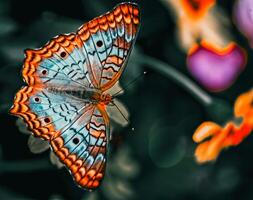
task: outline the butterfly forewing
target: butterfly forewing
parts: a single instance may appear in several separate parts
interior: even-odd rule
[[[139,26],[139,12],[138,7],[134,4],[121,4],[110,12],[100,17],[94,19],[89,22],[81,27],[78,32],[77,32],[83,43],[84,44],[82,50],[83,52],[87,53],[88,57],[88,65],[87,65],[90,77],[90,78],[95,86],[103,91],[107,90],[115,84],[124,70],[125,64],[135,41],[138,32]]]
[[[68,35],[60,35],[53,39],[46,45],[43,48],[35,50],[26,50],[26,59],[25,59],[22,73],[25,80],[28,85],[38,87],[89,87],[93,87],[89,78],[87,70],[87,61],[85,56],[80,53],[79,43],[77,39],[75,34],[70,34]]]
[[[89,189],[93,189],[98,187],[104,175],[106,160],[106,149],[108,138],[109,121],[105,109],[105,105],[101,102],[94,102],[85,95],[77,96],[73,94],[82,94],[88,91],[94,91],[101,93],[111,88],[117,81],[122,73],[136,38],[139,26],[139,11],[136,5],[131,3],[122,3],[117,6],[111,11],[102,16],[96,18],[85,24],[75,33],[60,35],[54,38],[41,49],[33,50],[27,50],[22,73],[25,81],[29,85],[22,88],[16,95],[13,106],[10,111],[13,114],[23,118],[34,135],[49,141],[55,153],[70,171],[77,184],[83,188]]]

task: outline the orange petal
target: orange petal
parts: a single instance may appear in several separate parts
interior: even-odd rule
[[[249,111],[253,112],[252,106],[253,100],[253,90],[251,90],[247,92],[240,95],[237,99],[234,106],[234,115],[237,117],[241,117],[245,116]]]
[[[235,146],[239,144],[251,133],[252,129],[252,127],[244,121],[243,121],[239,127],[238,127],[234,125],[233,130],[232,130],[224,143],[224,146]]]
[[[200,45],[198,44],[196,44],[189,50],[188,55],[190,55],[194,53],[198,48],[200,46],[201,46],[211,51],[212,52],[213,52],[218,55],[222,55],[220,56],[226,55],[228,54],[236,48],[238,48],[238,46],[235,42],[231,42],[226,45],[227,46],[222,47],[216,44],[210,42],[206,40],[201,40]],[[246,55],[246,53],[243,48],[242,50],[244,54],[245,53]]]
[[[181,5],[188,17],[189,18],[194,19],[192,20],[197,20],[203,18],[211,7],[214,5],[216,1],[214,0],[180,0]]]
[[[251,110],[247,115],[246,114],[244,118],[245,124],[246,124],[251,127],[252,130],[253,128],[253,110]]]
[[[235,117],[239,118],[242,117],[243,121],[238,126],[232,122],[228,122],[224,128],[221,127],[215,123],[211,122],[205,122],[200,125],[195,132],[193,136],[193,141],[202,143],[198,145],[195,151],[195,156],[198,163],[203,163],[209,161],[215,160],[223,149],[231,146],[235,146],[241,143],[251,132],[253,128],[253,89],[251,91],[244,93],[238,97],[235,103],[234,110]],[[210,136],[212,136],[210,140],[203,142],[203,140]]]
[[[193,138],[194,142],[198,143],[202,141],[206,138],[210,136],[214,135],[221,131],[223,129],[220,126],[213,122],[205,122],[201,124],[197,129],[193,135]]]
[[[195,156],[198,163],[203,163],[209,161],[215,160],[218,156],[223,148],[227,147],[224,145],[227,137],[233,127],[232,123],[228,123],[224,129],[220,129],[220,132],[216,132],[216,133],[212,138],[212,139],[201,144],[199,144],[195,151]],[[212,130],[212,127],[217,128],[216,130],[218,130],[217,125],[211,127]]]
[[[221,150],[221,148],[217,149],[219,148],[214,149],[217,151],[212,151],[209,149],[210,141],[206,142],[205,142],[199,145],[198,146],[195,151],[195,157],[197,162],[200,163],[204,163],[209,161],[213,161],[216,160]]]

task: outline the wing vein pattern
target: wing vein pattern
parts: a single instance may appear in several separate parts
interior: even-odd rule
[[[25,51],[25,58],[22,73],[24,80],[27,85],[20,89],[17,93],[12,107],[9,113],[19,116],[24,120],[34,136],[39,137],[49,142],[54,152],[69,170],[77,184],[81,187],[87,189],[94,189],[98,187],[105,174],[107,141],[108,140],[109,120],[103,102],[94,102],[88,97],[85,99],[71,95],[72,93],[94,91],[102,94],[113,86],[119,79],[126,65],[127,61],[136,39],[138,33],[140,22],[140,17],[139,10],[136,4],[132,3],[123,3],[118,5],[111,11],[86,23],[79,28],[76,33],[64,34],[57,36],[49,41],[46,45],[39,49],[29,49]]]

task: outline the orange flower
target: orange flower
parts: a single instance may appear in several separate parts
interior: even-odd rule
[[[177,25],[177,36],[180,47],[186,52],[195,44],[200,40],[205,40],[211,43],[221,47],[221,48],[227,46],[228,43],[233,40],[230,35],[227,29],[229,22],[228,18],[223,12],[216,4],[216,0],[161,0],[170,10],[170,12],[174,13],[174,17]]]
[[[253,89],[247,92],[240,95],[237,99],[234,106],[234,120],[228,121],[224,127],[223,127],[213,122],[203,122],[197,129],[193,135],[193,140],[197,143],[201,143],[197,147],[195,151],[195,155],[197,162],[202,163],[209,161],[215,160],[223,149],[231,146],[235,146],[241,143],[251,132],[253,128]],[[204,141],[208,136],[211,139]],[[237,122],[239,119],[240,123]]]
[[[188,17],[192,18],[193,20],[197,20],[203,18],[203,17],[208,11],[216,2],[216,0],[180,0],[181,5],[184,10],[184,12],[186,12]]]

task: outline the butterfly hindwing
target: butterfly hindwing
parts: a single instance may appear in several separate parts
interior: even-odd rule
[[[103,109],[90,103],[86,103],[77,99],[70,98],[68,95],[60,94],[54,94],[54,92],[41,89],[36,89],[33,87],[26,86],[17,93],[14,104],[10,112],[23,118],[34,135],[50,141],[53,149],[62,162],[69,168],[76,182],[82,187],[92,189],[98,186],[104,175],[106,157],[105,156],[106,152],[107,138],[108,117]]]
[[[88,103],[78,99],[74,99],[67,95],[61,94],[62,95],[56,94],[53,91],[27,86],[21,89],[16,95],[13,107],[11,108],[10,112],[15,115],[22,117],[28,125],[29,129],[33,132],[35,136],[41,137],[44,139],[49,140],[55,136],[60,131],[65,128],[66,129],[70,123],[78,117],[85,109]]]
[[[102,115],[98,108],[92,107],[91,110],[92,113],[84,113],[82,117],[86,119],[84,120],[80,119],[72,124],[71,127],[64,131],[57,137],[51,141],[53,149],[63,163],[67,166],[71,173],[74,179],[78,185],[84,188],[93,189],[99,186],[101,181],[104,176],[104,172],[106,163],[106,156],[107,134],[106,117]]]

